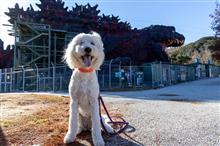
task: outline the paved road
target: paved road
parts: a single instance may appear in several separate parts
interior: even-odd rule
[[[102,96],[107,97],[123,97],[127,98],[144,99],[148,99],[148,100],[152,99],[169,100],[180,100],[201,101],[208,101],[212,102],[220,101],[220,78],[213,78],[211,79],[206,79],[189,82],[184,83],[170,86],[163,88],[151,90],[139,91],[118,92],[103,92]]]
[[[128,136],[123,134],[112,138],[105,138],[108,142],[107,145],[135,145],[133,146],[142,145],[183,145],[220,145],[220,79],[214,78],[216,79],[209,79],[186,83],[155,90],[132,92],[107,92],[103,93],[103,96],[106,101],[114,104],[113,109],[114,110],[124,114],[124,118],[135,128],[135,132],[128,133]]]

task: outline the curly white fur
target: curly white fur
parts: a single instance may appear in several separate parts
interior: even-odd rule
[[[71,77],[69,85],[69,94],[71,98],[70,105],[70,111],[69,124],[68,131],[64,139],[64,143],[70,143],[74,141],[77,135],[83,130],[91,130],[92,134],[93,144],[96,146],[104,146],[104,141],[101,135],[101,128],[99,112],[99,106],[98,102],[99,88],[98,81],[95,70],[100,70],[99,69],[104,59],[104,50],[102,41],[100,36],[97,32],[93,32],[90,34],[80,33],[72,39],[67,48],[64,57],[69,67],[74,70]],[[83,58],[86,54],[85,48],[90,48],[92,52],[86,53],[92,56],[91,63],[90,67],[84,62]],[[90,68],[94,69],[94,72],[80,72],[78,69],[80,68]],[[105,122],[105,126],[109,132],[113,132],[112,127]]]

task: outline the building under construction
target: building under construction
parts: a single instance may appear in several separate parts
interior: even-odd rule
[[[15,21],[14,28],[15,30],[13,34],[11,34],[15,36],[15,42],[14,61],[14,65],[15,67],[22,66],[27,66],[36,65],[39,67],[44,67],[51,66],[52,64],[56,66],[62,64],[62,58],[65,47],[70,40],[77,33],[73,33],[62,30],[54,29],[52,29],[50,25],[33,23],[29,23],[25,22]]]

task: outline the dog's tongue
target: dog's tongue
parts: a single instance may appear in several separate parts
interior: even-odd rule
[[[84,60],[83,60],[85,65],[88,67],[91,65],[91,56],[84,56]]]

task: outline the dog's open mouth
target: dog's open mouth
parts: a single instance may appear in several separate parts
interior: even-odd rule
[[[83,61],[83,62],[87,68],[88,67],[91,66],[92,62],[93,56],[89,55],[85,55],[81,57]]]

